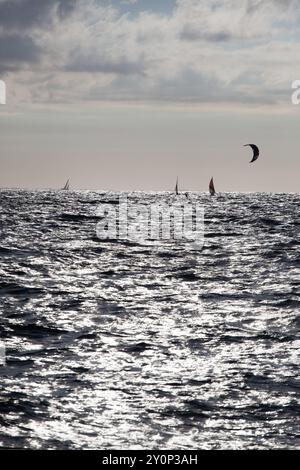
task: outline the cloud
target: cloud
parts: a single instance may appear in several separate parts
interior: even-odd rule
[[[281,24],[292,22],[296,7],[294,0],[227,0],[222,2],[215,0],[204,0],[200,2],[193,0],[178,0],[178,9],[177,14],[182,18],[182,25],[181,38],[192,41],[196,40],[221,41],[235,40],[244,41],[242,40],[268,39],[273,36],[276,37],[281,31],[279,24],[279,14]]]
[[[151,10],[150,1],[146,10],[144,2],[137,2],[135,15],[124,14],[124,2],[120,10],[115,2],[92,0],[63,1],[47,0],[42,1],[32,0],[0,0],[0,35],[3,39],[3,44],[0,48],[0,59],[16,89],[16,100],[27,100],[35,102],[59,101],[63,102],[92,100],[147,101],[207,103],[275,104],[288,99],[284,92],[289,92],[289,83],[298,76],[295,67],[300,49],[298,42],[291,39],[291,30],[297,32],[299,27],[299,8],[295,0],[201,0],[177,0],[167,14]],[[19,28],[24,14],[24,27]],[[12,44],[6,44],[10,36]]]
[[[1,63],[29,62],[32,63],[37,62],[41,53],[41,49],[37,46],[31,37],[25,35],[11,34],[9,35],[5,35],[0,37],[0,59]]]
[[[277,8],[282,8],[280,9],[284,10],[288,8],[295,7],[297,6],[297,0],[247,0],[246,6],[246,10],[247,14],[252,14],[258,11],[262,11],[265,7],[274,6]]]
[[[21,28],[22,30],[34,27],[42,27],[50,20],[57,16],[62,19],[75,10],[76,6],[77,0],[2,0],[0,3],[0,26],[4,29],[12,29]]]
[[[192,41],[197,41],[202,40],[214,42],[223,42],[228,41],[234,37],[227,31],[209,32],[202,31],[198,29],[193,28],[193,26],[186,24],[182,29],[180,35],[181,39]]]
[[[0,36],[0,71],[2,75],[9,72],[17,72],[25,64],[36,64],[39,60],[43,50],[36,44],[32,38],[26,35],[20,35],[15,33]]]
[[[133,5],[139,2],[137,1],[139,0],[121,0],[121,2],[120,3],[124,5]]]
[[[70,72],[94,73],[115,74],[119,75],[142,74],[144,69],[142,63],[136,62],[130,62],[125,58],[119,57],[116,62],[99,56],[95,57],[90,57],[79,57],[67,64],[64,70]]]
[[[36,64],[44,55],[43,45],[39,43],[40,31],[47,25],[53,27],[55,20],[61,21],[74,11],[76,7],[77,0],[1,0],[0,5],[0,70],[2,74],[22,69],[26,65]]]

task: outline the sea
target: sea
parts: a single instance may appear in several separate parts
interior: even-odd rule
[[[190,193],[176,197],[173,193],[0,190],[0,447],[11,449],[243,449],[300,449],[300,354],[300,235],[300,194],[226,193],[212,197],[204,193]],[[156,204],[165,208],[179,201],[204,208],[202,243],[173,237],[152,239],[119,237],[113,229],[105,239],[96,231],[109,213],[117,215],[121,195],[131,205],[147,210]]]

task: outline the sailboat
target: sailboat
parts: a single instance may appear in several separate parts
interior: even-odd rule
[[[63,190],[68,191],[70,188],[70,183],[69,185],[70,181],[69,179],[68,179],[65,185],[62,189]]]
[[[178,178],[177,176],[176,186],[175,187],[175,191],[176,195],[179,195],[178,182]]]
[[[214,183],[213,176],[210,181],[209,188],[210,195],[213,196],[216,194]]]

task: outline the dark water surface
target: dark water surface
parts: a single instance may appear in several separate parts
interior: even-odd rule
[[[205,245],[202,251],[195,250],[190,242],[175,241],[152,243],[100,240],[96,236],[96,210],[100,203],[117,204],[118,193],[0,191],[0,337],[7,350],[7,365],[0,368],[0,445],[11,448],[107,448],[202,449],[300,448],[300,383],[299,372],[300,280],[299,194],[226,194],[211,198],[203,194],[189,196],[205,206]],[[167,194],[130,193],[130,200],[147,204],[167,201],[174,197]]]

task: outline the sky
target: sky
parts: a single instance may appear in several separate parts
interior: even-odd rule
[[[299,131],[300,106],[291,104],[292,82],[300,78],[300,0],[17,0],[0,0],[0,79],[5,81],[7,89],[7,105],[0,105],[0,187],[43,188],[60,188],[69,177],[73,188],[108,190],[173,190],[178,175],[180,189],[206,191],[213,175],[217,191],[299,191],[300,150]],[[258,161],[250,165],[251,149],[242,145],[255,142],[262,151]]]

